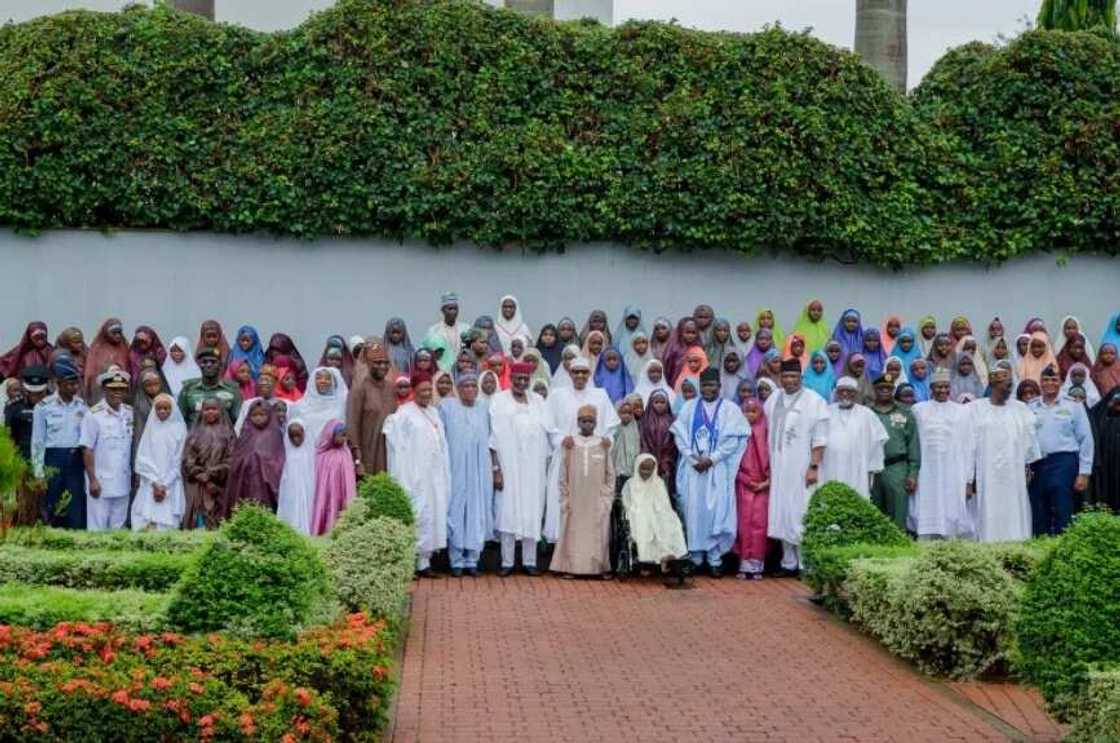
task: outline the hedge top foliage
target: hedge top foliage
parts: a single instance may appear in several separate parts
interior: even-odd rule
[[[1038,567],[1027,586],[1017,630],[1018,646],[1017,668],[1027,680],[1038,686],[1054,710],[1061,716],[1068,716],[1086,682],[1088,669],[1096,664],[1120,663],[1120,518],[1103,512],[1089,512],[1078,517],[1069,530],[1062,535]]]
[[[168,610],[171,625],[190,632],[225,630],[252,636],[289,638],[312,620],[327,600],[329,585],[325,568],[318,553],[310,542],[262,508],[246,505],[239,508],[213,539],[193,559],[177,585]]]
[[[466,0],[343,0],[289,33],[260,34],[156,7],[113,14],[70,12],[0,28],[0,223],[28,229],[64,227],[201,229],[298,235],[365,235],[549,248],[577,241],[613,240],[655,249],[723,248],[751,254],[770,250],[889,266],[967,259],[988,263],[1040,249],[1116,252],[1117,154],[1111,138],[1120,51],[1093,35],[1039,31],[988,55],[956,54],[910,104],[851,53],[779,28],[746,35],[701,32],[649,21],[612,28],[538,20]]]
[[[804,528],[802,546],[806,570],[812,573],[814,560],[823,549],[836,546],[860,544],[892,546],[905,546],[910,544],[909,537],[867,499],[846,484],[836,481],[830,481],[820,486],[811,497],[803,522]]]
[[[346,522],[357,519],[363,521],[381,517],[392,519],[409,526],[415,524],[415,516],[413,512],[410,498],[404,489],[386,473],[379,474],[363,478],[359,484],[358,495],[369,507],[359,511]]]

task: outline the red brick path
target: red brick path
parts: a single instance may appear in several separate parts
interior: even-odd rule
[[[414,594],[395,720],[387,736],[392,741],[944,741],[1057,739],[1057,728],[1036,708],[1005,715],[982,699],[985,683],[957,687],[931,682],[807,600],[807,591],[792,579],[746,582],[698,578],[692,590],[670,591],[645,578],[628,582],[566,581],[554,577],[502,579],[492,576],[419,582]]]

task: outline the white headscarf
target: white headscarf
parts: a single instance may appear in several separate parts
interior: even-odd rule
[[[1067,315],[1062,320],[1058,327],[1057,331],[1060,339],[1054,350],[1055,357],[1060,354],[1067,342],[1064,331],[1065,323],[1071,320],[1076,324],[1077,330],[1085,340],[1085,352],[1090,364],[1095,363],[1095,354],[1093,346],[1080,320],[1076,317],[1071,315]]]
[[[185,356],[182,362],[176,363],[169,352],[161,368],[168,385],[171,395],[177,399],[185,380],[201,377],[201,372],[194,358],[190,342],[186,337],[180,336],[175,338],[168,344],[168,351],[175,346],[184,352]]]
[[[500,381],[496,373],[488,369],[482,372],[478,377],[479,387],[479,399],[487,401],[502,391],[500,387]],[[495,385],[493,394],[488,394],[483,390],[482,381],[487,374],[494,378]]]
[[[134,470],[143,480],[168,487],[168,494],[164,501],[157,503],[152,499],[137,497],[133,506],[133,521],[145,524],[178,525],[185,508],[185,497],[181,477],[182,455],[188,432],[180,410],[170,395],[161,394],[154,400],[137,448]],[[171,413],[166,421],[159,420],[155,405],[161,400],[171,401]]]
[[[495,321],[495,329],[500,343],[504,352],[508,355],[513,337],[522,336],[526,339],[531,339],[532,335],[528,326],[523,320],[519,301],[512,295],[507,294],[501,298]],[[513,317],[507,322],[501,312],[501,304],[508,300],[512,300],[515,305],[515,311]],[[530,341],[526,340],[526,349]]]
[[[657,475],[656,460],[652,455],[646,453],[638,456],[634,465],[634,474],[624,486],[622,498],[632,537],[637,547],[639,562],[658,563],[665,559],[676,559],[688,553],[680,520],[672,508],[665,482]],[[639,469],[642,462],[647,459],[655,461],[654,472],[648,480],[642,480]]]
[[[676,396],[674,391],[667,383],[664,376],[664,366],[662,362],[657,359],[649,359],[642,367],[635,385],[635,393],[641,396],[644,405],[648,405],[650,395],[657,390],[662,390],[667,396],[671,406]],[[649,380],[649,369],[655,364],[661,367],[663,372],[661,380],[656,385]]]
[[[1065,381],[1060,390],[1060,398],[1070,398],[1069,394],[1073,386],[1072,373],[1074,369],[1079,368],[1083,369],[1086,374],[1085,383],[1082,385],[1085,390],[1086,394],[1085,404],[1090,408],[1096,405],[1101,399],[1101,395],[1098,388],[1092,380],[1091,375],[1091,370],[1084,364],[1079,362],[1073,364],[1070,368]]]
[[[905,364],[901,358],[891,355],[884,364],[884,371],[886,370],[886,366],[892,359],[898,362],[901,370],[900,374],[894,379],[894,387],[896,391],[900,385],[909,382]]]
[[[324,426],[331,420],[346,420],[346,401],[348,394],[348,388],[339,370],[335,368],[319,366],[315,368],[310,376],[305,394],[299,401],[291,405],[288,418],[293,420],[298,419],[303,423],[306,440],[315,445]],[[315,380],[320,372],[330,373],[333,385],[326,394],[319,392]]]
[[[310,535],[316,483],[315,462],[315,440],[309,438],[306,424],[302,420],[294,419],[287,422],[284,433],[285,460],[278,491],[277,517],[301,534]],[[301,446],[295,447],[290,440],[288,430],[292,425],[299,423],[304,429],[304,440]]]
[[[582,350],[578,345],[570,344],[563,349],[561,359],[561,363],[553,374],[550,386],[550,390],[569,387],[573,387],[570,375],[563,363],[564,354],[574,353],[574,359],[579,359],[582,355]]]

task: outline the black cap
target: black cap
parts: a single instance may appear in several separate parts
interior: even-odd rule
[[[80,376],[78,368],[73,358],[69,355],[60,355],[55,360],[52,366],[52,369],[55,377],[60,380],[78,379]]]
[[[874,386],[889,385],[893,387],[895,382],[895,376],[888,372],[884,372],[874,379],[872,383]]]
[[[802,373],[802,366],[799,359],[791,357],[782,360],[780,370],[782,372],[793,372]]]
[[[46,391],[50,375],[49,371],[45,366],[39,365],[32,365],[23,369],[20,375],[21,381],[25,390],[29,392],[39,392]]]
[[[204,358],[212,358],[220,360],[221,356],[219,352],[216,348],[208,346],[198,348],[195,354],[195,359],[200,360]]]
[[[720,372],[711,366],[700,373],[699,378],[701,383],[708,382],[713,382],[720,383]]]

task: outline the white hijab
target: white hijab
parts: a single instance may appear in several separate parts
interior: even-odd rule
[[[172,396],[177,399],[185,380],[201,377],[201,372],[194,358],[190,342],[186,337],[180,336],[175,338],[168,344],[168,351],[175,346],[180,349],[186,354],[182,362],[176,363],[169,353],[161,368]]]
[[[514,337],[523,336],[526,340],[526,349],[532,337],[529,327],[522,318],[520,303],[515,296],[507,294],[501,298],[495,320],[495,329],[504,352],[508,355],[510,351],[511,343]],[[513,317],[507,322],[501,312],[501,304],[508,300],[512,300],[515,305],[515,311]]]
[[[479,399],[488,401],[501,392],[500,383],[496,373],[491,370],[487,369],[480,374],[478,379],[479,383]],[[482,387],[482,380],[487,375],[494,377],[495,387],[493,394],[487,394]]]
[[[894,389],[897,390],[899,386],[905,383],[909,384],[908,376],[905,364],[901,358],[892,355],[885,360],[884,367],[884,372],[888,363],[892,360],[897,361],[901,367],[901,371],[894,381]]]
[[[1090,364],[1095,363],[1095,352],[1087,334],[1084,330],[1082,323],[1077,317],[1070,315],[1066,315],[1062,320],[1058,327],[1058,331],[1060,340],[1054,349],[1055,358],[1060,354],[1067,342],[1064,332],[1065,323],[1071,320],[1076,324],[1077,330],[1085,340],[1085,352]]]
[[[290,408],[289,419],[299,419],[304,426],[306,440],[315,445],[324,426],[331,420],[346,420],[346,401],[348,394],[348,388],[338,369],[320,366],[315,368],[310,376],[305,395]],[[315,380],[320,371],[329,373],[332,379],[332,387],[325,394],[319,392]]]
[[[1071,399],[1069,394],[1073,386],[1072,373],[1074,369],[1080,368],[1085,370],[1086,376],[1084,384],[1082,385],[1086,393],[1085,404],[1090,408],[1096,405],[1101,399],[1101,395],[1098,388],[1092,380],[1091,375],[1091,370],[1084,364],[1079,362],[1072,365],[1060,390],[1060,397],[1064,399],[1068,398]]]
[[[148,416],[143,433],[138,444],[135,463],[136,474],[154,483],[165,485],[173,481],[179,474],[182,462],[182,452],[187,436],[186,426],[178,406],[172,399],[171,414],[166,421],[161,421],[158,417],[154,401]]]
[[[665,483],[657,473],[656,466],[649,480],[642,480],[639,471],[640,464],[647,459],[657,461],[651,454],[640,454],[634,464],[634,476],[627,481],[623,491],[623,503],[630,526],[631,535],[637,547],[639,561],[658,563],[667,558],[673,559],[688,554],[680,519],[672,508]]]
[[[569,373],[563,362],[565,354],[574,353],[573,360],[582,356],[582,350],[578,345],[570,344],[563,349],[561,359],[561,363],[553,374],[550,386],[550,390],[573,387],[572,381]]]
[[[657,390],[662,390],[667,396],[671,406],[675,398],[675,392],[667,383],[664,376],[664,364],[659,360],[654,358],[647,361],[642,367],[635,384],[635,393],[641,396],[644,405],[648,405],[650,395]],[[649,380],[649,369],[656,364],[662,368],[662,379],[655,384]]]
[[[303,420],[295,419],[287,422],[284,432],[285,461],[279,486],[278,497],[277,518],[286,523],[301,534],[310,535],[316,483],[315,459],[316,441],[309,438],[307,426]],[[292,425],[299,423],[304,429],[304,440],[301,446],[295,447],[290,440],[288,430]]]

